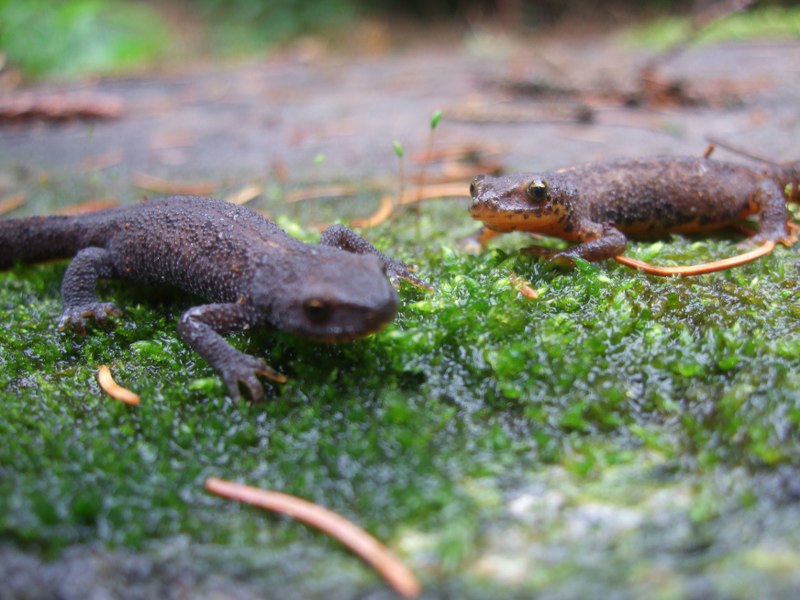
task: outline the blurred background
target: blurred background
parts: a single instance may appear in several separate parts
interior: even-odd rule
[[[800,6],[789,2],[723,0],[701,2],[550,0],[443,0],[424,2],[345,0],[185,0],[177,2],[109,0],[0,0],[0,193],[22,194],[41,210],[56,208],[66,189],[76,198],[103,196],[133,202],[145,191],[221,193],[249,183],[274,200],[288,189],[334,182],[368,192],[398,188],[396,141],[408,151],[408,178],[461,184],[465,191],[474,173],[499,170],[539,170],[616,155],[701,153],[711,140],[748,147],[755,154],[778,159],[800,155],[796,102],[800,89]],[[202,183],[184,188],[157,184],[153,177]],[[434,111],[443,111],[442,125],[432,138],[428,123]]]
[[[339,50],[380,52],[426,39],[435,31],[457,35],[482,27],[501,27],[508,34],[541,35],[559,23],[595,30],[660,19],[660,31],[650,30],[651,41],[664,44],[675,37],[690,17],[716,5],[716,10],[729,11],[756,4],[761,18],[739,27],[738,36],[755,35],[764,30],[798,34],[798,15],[785,16],[792,2],[673,2],[665,0],[637,0],[596,3],[588,0],[559,1],[555,0],[435,0],[431,1],[367,0],[183,0],[176,2],[108,0],[0,0],[0,47],[6,69],[17,69],[27,78],[67,78],[89,74],[110,73],[175,64],[181,61],[233,57],[275,50],[310,36]]]

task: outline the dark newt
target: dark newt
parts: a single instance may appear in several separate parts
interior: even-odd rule
[[[290,333],[325,342],[344,342],[377,332],[393,319],[398,309],[398,295],[387,278],[402,279],[424,288],[430,287],[411,273],[407,266],[386,256],[345,226],[335,225],[324,231],[318,245],[304,243],[288,235],[273,222],[250,209],[216,200],[178,195],[133,206],[74,216],[45,216],[0,220],[0,269],[8,269],[16,262],[32,262],[72,257],[61,286],[63,311],[58,327],[85,332],[85,318],[101,323],[121,312],[114,304],[98,301],[95,290],[99,278],[120,278],[139,282],[171,284],[194,293],[211,302],[185,311],[178,322],[179,335],[220,374],[232,399],[239,398],[240,384],[253,401],[265,395],[258,375],[280,382],[286,379],[257,358],[233,349],[221,334],[257,326],[271,326]]]
[[[800,180],[800,162],[787,165],[768,165],[758,168],[704,158],[656,157],[647,159],[628,159],[589,163],[539,174],[517,174],[500,177],[479,176],[472,182],[470,192],[474,201],[469,209],[472,217],[483,222],[488,231],[485,239],[497,233],[516,231],[543,233],[578,243],[570,248],[559,250],[531,247],[529,252],[546,256],[560,264],[572,265],[575,258],[596,261],[621,255],[625,251],[628,237],[658,237],[670,233],[706,232],[732,225],[749,216],[760,213],[760,230],[749,241],[753,243],[768,241],[787,242],[789,238],[785,189],[791,185],[790,196],[797,197]]]

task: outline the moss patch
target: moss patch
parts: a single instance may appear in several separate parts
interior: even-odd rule
[[[450,590],[587,593],[643,590],[655,580],[677,595],[694,585],[736,598],[763,584],[778,593],[793,586],[800,524],[796,465],[800,462],[800,279],[796,249],[778,248],[771,256],[731,271],[685,280],[647,277],[610,262],[565,271],[516,252],[523,238],[509,236],[478,256],[461,252],[457,242],[475,227],[459,203],[426,204],[418,224],[412,211],[365,235],[390,254],[420,265],[420,274],[440,288],[436,295],[403,286],[401,315],[383,333],[347,346],[321,346],[269,331],[231,336],[234,345],[265,358],[291,378],[271,402],[259,405],[229,403],[214,372],[177,338],[176,319],[195,299],[167,288],[146,288],[110,281],[100,292],[126,310],[108,331],[93,329],[85,338],[57,333],[58,290],[65,263],[18,267],[0,276],[0,382],[4,418],[0,422],[0,539],[51,558],[78,544],[151,553],[153,545],[187,538],[192,548],[228,548],[209,559],[211,569],[230,570],[237,553],[274,557],[277,570],[306,551],[319,566],[315,586],[334,581],[343,550],[299,525],[211,497],[201,487],[211,475],[301,495],[345,514],[397,548],[432,587]],[[734,240],[722,236],[703,241],[679,237],[657,244],[634,244],[632,254],[655,262],[704,260],[738,252]],[[110,363],[118,381],[142,395],[138,409],[116,403],[97,390],[95,368]],[[523,299],[511,282],[512,271],[539,289],[539,300]],[[357,205],[316,208],[314,218],[364,210]],[[269,210],[296,229],[298,214],[274,204]],[[373,580],[367,569],[355,569],[348,590]],[[242,579],[258,577],[255,566],[235,572]],[[306,587],[301,578],[282,585]]]

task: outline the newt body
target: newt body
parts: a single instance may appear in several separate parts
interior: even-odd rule
[[[132,206],[75,216],[50,216],[0,220],[0,269],[8,269],[15,263],[74,257],[66,271],[61,288],[63,307],[60,328],[69,327],[84,332],[84,318],[102,323],[121,312],[112,304],[98,301],[95,291],[98,278],[120,278],[138,282],[171,284],[200,296],[211,303],[191,308],[182,315],[177,328],[182,338],[220,374],[232,399],[240,395],[240,385],[253,400],[262,398],[264,391],[257,374],[281,382],[284,378],[261,360],[232,348],[221,334],[264,325],[319,341],[334,342],[348,341],[378,331],[394,318],[398,308],[398,296],[386,276],[428,287],[403,264],[386,256],[344,226],[333,226],[324,232],[318,245],[304,243],[286,234],[272,221],[249,209],[216,200],[178,196]]]
[[[577,243],[566,250],[554,251],[534,247],[533,252],[546,255],[558,263],[571,264],[577,258],[596,261],[620,255],[626,249],[627,237],[656,237],[671,233],[705,232],[729,226],[755,214],[760,214],[760,228],[751,241],[784,241],[788,238],[785,188],[790,184],[794,195],[800,182],[800,162],[785,166],[767,166],[756,168],[703,158],[657,157],[649,159],[588,163],[540,174],[517,174],[500,177],[479,176],[472,182],[470,214],[492,232],[526,231],[547,234]]]

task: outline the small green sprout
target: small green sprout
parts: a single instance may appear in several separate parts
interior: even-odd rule
[[[431,130],[435,130],[442,118],[443,114],[441,110],[437,109],[433,114],[431,120],[430,126]]]

